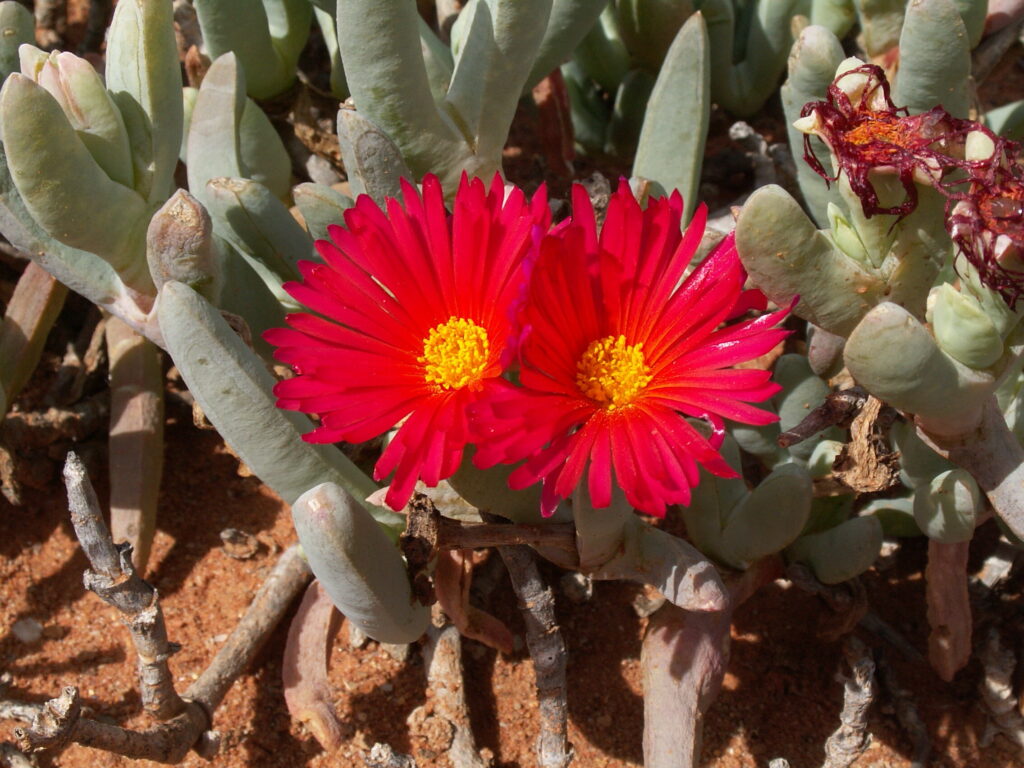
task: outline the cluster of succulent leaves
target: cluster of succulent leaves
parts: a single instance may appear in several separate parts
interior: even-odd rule
[[[399,179],[436,174],[451,194],[462,173],[488,178],[501,168],[502,151],[520,97],[559,66],[569,88],[577,140],[586,151],[635,156],[631,172],[652,194],[679,190],[693,211],[712,102],[737,115],[752,115],[772,96],[789,55],[789,72],[780,97],[790,123],[809,101],[822,100],[844,57],[840,39],[856,27],[864,51],[877,57],[899,43],[900,66],[893,99],[916,114],[941,104],[953,115],[966,118],[971,47],[980,39],[986,2],[946,0],[923,3],[810,0],[469,0],[451,28],[432,29],[409,0],[263,0],[194,0],[210,65],[199,89],[182,88],[170,1],[120,0],[108,34],[105,80],[72,53],[47,54],[32,48],[32,20],[17,3],[0,2],[0,65],[7,76],[0,98],[0,232],[56,278],[120,319],[171,358],[206,415],[247,465],[289,505],[312,568],[341,609],[372,636],[396,643],[421,634],[428,614],[413,603],[395,540],[405,519],[367,500],[378,488],[338,447],[301,441],[313,424],[303,415],[276,409],[263,331],[279,325],[294,303],[281,288],[353,200],[321,183],[292,184],[291,160],[259,102],[290,91],[314,17],[332,58],[331,90],[341,100],[337,132],[352,193],[382,199],[397,192]],[[824,342],[817,357],[787,353],[776,362],[778,426],[733,428],[722,449],[731,466],[740,467],[740,450],[759,460],[766,474],[758,485],[704,476],[684,517],[692,544],[649,524],[621,505],[589,515],[584,492],[551,521],[576,520],[583,568],[599,577],[646,580],[683,608],[697,605],[679,584],[678,573],[710,559],[738,569],[775,552],[809,564],[822,581],[839,582],[866,570],[877,557],[884,533],[921,532],[948,542],[969,537],[983,501],[971,475],[938,458],[906,423],[894,428],[906,494],[855,512],[855,494],[816,498],[813,480],[829,473],[843,433],[833,428],[787,450],[775,440],[831,391],[826,378],[844,365],[875,396],[922,419],[933,431],[957,432],[994,393],[1016,434],[1023,435],[1017,315],[971,275],[954,284],[942,197],[926,186],[912,215],[866,217],[848,184],[827,185],[807,167],[798,176],[807,209],[780,187],[760,188],[745,205],[736,226],[739,252],[756,285],[782,306],[799,295],[796,312]],[[504,477],[466,470],[455,484],[469,502],[520,522],[540,522],[536,493],[499,491]],[[991,118],[1008,132],[1016,126],[1012,108]],[[971,357],[995,332],[999,354]],[[174,185],[179,160],[187,167],[188,192]],[[812,151],[829,166],[829,151],[815,138]],[[251,347],[236,331],[239,317],[251,333]],[[874,177],[883,195],[890,180]],[[294,202],[304,226],[288,210]]]

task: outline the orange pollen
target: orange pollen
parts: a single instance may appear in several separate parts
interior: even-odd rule
[[[873,112],[868,114],[868,119],[864,120],[844,135],[846,139],[851,145],[864,146],[873,142],[880,142],[903,148],[911,148],[920,142],[904,128],[898,119],[881,112]]]

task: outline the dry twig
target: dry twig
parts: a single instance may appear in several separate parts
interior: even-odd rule
[[[850,678],[839,676],[844,684],[844,704],[840,715],[841,725],[828,739],[825,746],[826,758],[823,768],[846,768],[854,762],[867,747],[870,742],[870,734],[867,730],[867,713],[875,697],[876,690],[874,677],[875,665],[866,646],[855,637],[849,635],[844,648],[845,656],[852,673]]]
[[[831,426],[848,424],[864,405],[867,401],[868,395],[862,388],[853,387],[848,389],[830,393],[822,404],[809,412],[800,423],[780,435],[776,440],[781,447],[789,447],[808,439]]]
[[[130,544],[115,546],[105,523],[96,497],[84,467],[76,454],[69,452],[64,471],[73,528],[92,567],[84,576],[85,586],[123,615],[139,657],[139,676],[144,710],[158,719],[165,720],[177,715],[186,707],[175,689],[167,660],[177,649],[168,640],[166,629],[155,589],[139,577],[132,564]]]

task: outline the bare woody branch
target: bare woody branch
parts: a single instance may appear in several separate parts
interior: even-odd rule
[[[132,564],[130,545],[115,546],[106,525],[84,467],[77,455],[71,451],[68,456],[64,472],[73,527],[92,566],[84,575],[85,586],[123,614],[138,655],[140,685],[144,709],[159,720],[166,720],[182,712],[186,705],[174,688],[167,660],[178,649],[170,643],[155,589],[139,577]]]
[[[858,387],[852,388],[829,394],[823,404],[811,410],[803,420],[788,431],[782,433],[776,440],[781,447],[788,447],[806,440],[831,426],[848,424],[868,399],[866,391]]]

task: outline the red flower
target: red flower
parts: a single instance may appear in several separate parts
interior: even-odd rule
[[[748,404],[769,399],[779,388],[764,370],[728,368],[766,353],[783,339],[787,332],[774,329],[788,309],[720,328],[736,311],[749,308],[756,293],[742,290],[746,277],[730,236],[685,281],[682,277],[701,239],[707,215],[702,205],[684,234],[679,233],[683,205],[679,195],[654,200],[642,211],[624,181],[611,200],[599,239],[589,198],[579,185],[573,189],[573,221],[542,241],[523,316],[526,331],[520,345],[521,387],[507,386],[475,408],[486,432],[474,458],[479,467],[527,460],[510,476],[510,486],[519,489],[543,480],[542,512],[548,514],[576,488],[586,470],[591,500],[597,508],[611,504],[612,470],[629,503],[643,512],[663,516],[667,504],[690,502],[690,490],[698,481],[698,463],[722,478],[737,475],[716,450],[720,440],[708,440],[683,417],[707,418],[720,433],[723,418],[754,424],[770,424],[777,416]]]
[[[547,229],[551,218],[543,189],[529,203],[517,188],[506,198],[502,179],[496,175],[489,191],[481,181],[463,179],[455,198],[453,215],[446,214],[441,186],[434,175],[424,178],[422,194],[404,181],[401,201],[389,198],[385,211],[365,195],[345,215],[345,227],[330,227],[331,242],[318,240],[316,247],[326,263],[302,262],[303,282],[284,286],[293,297],[318,314],[297,313],[286,318],[291,328],[269,330],[264,338],[277,347],[275,358],[292,366],[298,375],[275,386],[279,407],[319,414],[322,426],[303,437],[309,442],[363,442],[402,424],[374,467],[377,481],[395,472],[386,500],[394,510],[404,507],[418,478],[431,486],[454,473],[472,436],[467,407],[496,388],[504,369],[500,360],[511,331],[512,306],[520,289],[523,258],[533,244],[533,228]]]

